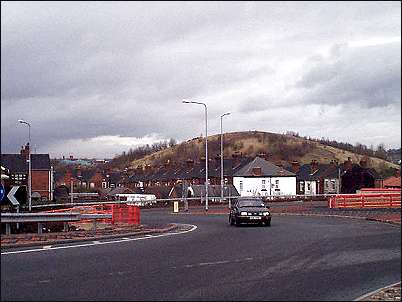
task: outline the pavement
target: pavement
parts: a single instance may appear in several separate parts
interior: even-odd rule
[[[75,226],[78,230],[66,232],[48,233],[44,233],[40,235],[32,233],[28,234],[14,234],[1,236],[1,248],[25,247],[30,246],[73,242],[100,239],[114,238],[124,236],[133,236],[168,232],[177,228],[177,224],[142,225],[112,224],[98,223],[96,231],[92,229],[92,224],[80,224]],[[337,217],[345,217],[355,219],[363,219],[401,225],[401,209],[329,209],[326,202],[312,202],[293,202],[271,203],[269,204],[272,215],[332,216]],[[359,301],[401,301],[401,283],[389,287],[383,288],[362,297]],[[204,215],[227,215],[229,212],[227,205],[211,205],[206,214],[204,206],[192,206],[187,213],[181,209],[179,213],[171,213],[175,214]]]

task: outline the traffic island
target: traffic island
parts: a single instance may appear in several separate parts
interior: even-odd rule
[[[91,229],[92,224],[87,226],[83,224],[79,224],[76,229],[68,232],[60,232],[37,234],[33,233],[29,233],[5,235],[2,234],[1,239],[1,249],[7,248],[24,247],[47,245],[85,241],[117,238],[121,237],[146,235],[166,233],[178,229],[178,224],[169,224],[162,226],[154,227],[146,225],[140,225],[118,224],[113,225],[107,224],[99,224],[96,230]]]

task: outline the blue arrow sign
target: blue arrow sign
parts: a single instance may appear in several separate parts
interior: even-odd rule
[[[3,184],[0,184],[0,201],[2,201],[5,195],[5,190]]]

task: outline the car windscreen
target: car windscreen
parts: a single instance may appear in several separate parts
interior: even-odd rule
[[[260,200],[242,200],[238,202],[238,207],[261,207],[265,206],[264,203]]]

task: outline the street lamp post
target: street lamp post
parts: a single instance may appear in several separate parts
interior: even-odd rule
[[[28,197],[29,211],[31,211],[32,205],[31,192],[32,188],[32,178],[31,174],[32,170],[31,165],[31,149],[30,151],[31,145],[31,141],[30,130],[31,126],[30,123],[27,122],[21,119],[17,122],[28,125],[29,133],[29,140],[28,159],[29,164],[28,171]]]
[[[205,198],[206,204],[205,202],[205,207],[206,213],[208,210],[208,146],[207,148],[208,140],[208,132],[207,109],[207,105],[204,103],[200,102],[188,101],[184,100],[181,102],[188,104],[196,104],[203,105],[205,109],[205,136],[206,140],[205,147]]]
[[[223,152],[223,132],[222,121],[224,116],[229,115],[230,115],[230,112],[228,112],[220,116],[221,137],[221,202],[223,202],[223,192],[224,178],[223,180],[224,174],[224,169]],[[229,208],[230,206],[230,198],[229,200]]]

